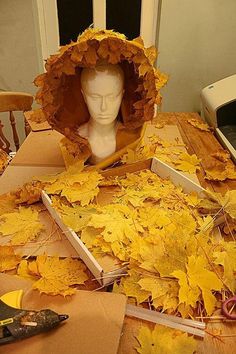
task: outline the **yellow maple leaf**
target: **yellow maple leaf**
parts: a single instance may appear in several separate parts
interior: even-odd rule
[[[142,289],[151,292],[152,299],[153,301],[153,305],[155,308],[160,307],[165,311],[165,310],[170,309],[173,311],[177,309],[178,303],[178,285],[176,281],[170,279],[162,278],[156,278],[151,276],[149,277],[142,277],[138,282]]]
[[[20,207],[18,211],[1,215],[0,220],[0,232],[3,236],[12,235],[11,242],[12,245],[22,245],[29,241],[34,240],[43,229],[43,226],[39,220],[38,216],[38,212],[29,207],[28,208]]]
[[[29,279],[30,280],[34,280],[34,282],[37,278],[37,276],[36,275],[32,275],[32,273],[30,273],[30,270],[28,264],[29,264],[27,260],[25,258],[23,261],[22,259],[17,269],[17,275],[23,278]]]
[[[236,219],[236,190],[229,190],[231,191],[227,191],[224,196],[222,194],[213,192],[211,191],[207,191],[208,196],[215,201],[223,208],[225,212],[229,214],[231,218]]]
[[[205,169],[205,173],[206,173],[205,179],[209,180],[218,181],[224,181],[227,179],[232,179],[232,180],[236,179],[236,171],[234,165],[233,165],[230,160],[229,163],[227,162],[223,164],[214,166],[210,169]]]
[[[221,242],[217,248],[221,248],[213,253],[214,261],[215,264],[219,264],[223,266],[224,270],[223,280],[224,282],[232,292],[232,293],[236,293],[236,279],[234,275],[236,271],[236,244],[235,240],[230,242]]]
[[[143,354],[193,354],[197,347],[197,341],[193,337],[188,335],[185,333],[163,326],[159,325],[155,325],[153,330],[146,326],[141,326],[138,336],[136,337],[138,341],[140,346],[136,349],[138,353]]]
[[[227,163],[230,158],[230,153],[226,150],[220,149],[222,150],[220,150],[216,152],[211,154],[211,156],[222,162]]]
[[[97,237],[100,233],[100,231],[98,231],[92,227],[87,227],[82,230],[80,237],[82,241],[86,246],[89,250],[90,249],[94,246],[95,246],[95,241]]]
[[[221,281],[214,272],[207,270],[207,261],[201,256],[196,256],[191,255],[188,259],[188,263],[186,267],[187,271],[186,273],[180,270],[177,270],[172,273],[172,275],[179,279],[180,290],[179,291],[179,301],[184,303],[187,305],[195,306],[195,304],[199,297],[201,291],[206,311],[208,315],[211,315],[216,305],[216,299],[212,292],[214,290],[221,290],[223,286]]]
[[[132,211],[127,206],[116,204],[111,204],[103,207],[100,214],[93,214],[87,226],[92,226],[95,228],[105,228],[101,233],[103,236],[105,241],[109,242],[113,242],[117,241],[126,243],[126,239],[132,239],[132,237],[136,235],[137,230],[132,218]]]
[[[87,225],[91,218],[94,213],[96,213],[96,206],[94,205],[83,207],[79,205],[74,205],[71,207],[65,205],[61,206],[59,210],[59,211],[62,217],[63,222],[73,230],[76,232],[80,231],[87,226]]]
[[[196,173],[196,170],[200,169],[199,164],[200,161],[195,154],[191,155],[187,154],[189,153],[183,152],[185,153],[180,154],[178,160],[174,161],[173,159],[172,162],[176,165],[176,169],[179,170],[191,173]]]
[[[113,290],[113,292],[125,294],[126,296],[134,298],[137,302],[139,304],[147,300],[151,294],[150,291],[145,291],[147,290],[142,289],[138,282],[140,278],[139,274],[134,269],[130,271],[129,271],[127,276],[123,278],[122,279],[119,285],[116,285]]]
[[[99,191],[98,185],[102,177],[97,171],[82,172],[83,166],[81,163],[78,163],[69,167],[67,171],[61,173],[55,181],[49,185],[45,186],[45,191],[50,194],[61,194],[61,196],[65,196],[70,203],[79,202],[83,206],[87,205],[98,195]]]
[[[71,295],[75,293],[75,289],[69,286],[83,284],[88,278],[88,277],[85,271],[87,267],[80,261],[75,259],[67,258],[63,259],[59,259],[59,257],[53,256],[40,255],[32,264],[29,261],[28,266],[29,273],[40,278],[33,284],[33,288],[38,289],[42,293],[53,295]]]
[[[188,119],[187,121],[188,123],[202,131],[210,131],[210,129],[208,125],[202,121],[198,120],[200,119],[191,118],[193,119]]]
[[[21,256],[15,254],[13,247],[9,246],[0,246],[0,272],[2,272],[10,270],[15,269],[20,262],[21,260]]]

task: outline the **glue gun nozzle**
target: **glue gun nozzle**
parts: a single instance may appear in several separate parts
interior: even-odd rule
[[[62,315],[57,315],[59,316],[59,320],[60,322],[64,321],[69,318],[69,316],[64,314]]]

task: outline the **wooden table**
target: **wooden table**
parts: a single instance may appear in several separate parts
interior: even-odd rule
[[[208,181],[204,179],[205,174],[204,170],[208,168],[212,162],[211,154],[219,150],[222,147],[213,134],[209,132],[202,131],[190,125],[187,120],[193,118],[199,119],[198,113],[159,113],[156,119],[159,122],[166,122],[164,124],[177,125],[187,149],[190,154],[196,154],[201,160],[201,166],[200,170],[197,174],[199,181],[204,188],[208,188],[217,192],[223,193],[228,190],[236,189],[236,180],[228,180],[221,182]],[[58,149],[59,133],[53,131],[47,127],[46,130],[34,127],[34,131],[27,138],[11,164],[6,170],[0,180],[0,192],[8,191],[7,185],[7,181],[10,168],[17,168],[27,166],[28,170],[30,166],[36,168],[59,168],[59,170],[63,168],[62,158]],[[203,341],[199,341],[198,354],[214,354],[225,353],[229,354],[234,352],[235,344],[234,337],[227,337],[223,338],[224,343],[207,334]],[[124,329],[120,344],[119,354],[131,354],[136,352],[133,348],[138,345],[134,336],[136,335],[139,327],[142,322],[131,318],[125,318]],[[236,333],[236,324],[232,323],[220,324],[208,324],[207,328],[210,332],[215,328],[221,328],[223,333],[228,334]],[[32,141],[38,141],[43,149],[42,156],[32,155]],[[50,146],[49,160],[47,159],[46,152]],[[1,189],[1,183],[3,180],[6,186]],[[85,287],[89,290],[91,286],[91,282]],[[28,172],[25,168],[24,181]],[[45,146],[44,141],[47,141],[47,148],[45,151]],[[37,152],[40,154],[40,147]]]

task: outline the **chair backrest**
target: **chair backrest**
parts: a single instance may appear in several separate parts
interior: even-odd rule
[[[12,131],[14,143],[17,151],[19,147],[19,139],[16,126],[15,118],[13,114],[14,111],[22,111],[22,112],[30,110],[33,102],[33,97],[31,94],[20,92],[7,92],[3,91],[5,92],[0,92],[0,112],[9,112],[9,119]],[[10,147],[10,143],[6,136],[4,135],[2,123],[0,119],[0,148],[9,154],[11,151]],[[28,128],[27,123],[25,120],[25,130],[26,136],[29,131],[29,126]]]

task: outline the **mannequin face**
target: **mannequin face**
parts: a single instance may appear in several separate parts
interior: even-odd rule
[[[122,99],[123,95],[123,78],[121,74],[117,71],[106,70],[102,70],[88,69],[81,75],[82,92],[90,114],[91,119],[98,123],[102,125],[108,125],[112,123],[116,120],[118,114]]]

